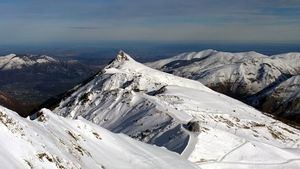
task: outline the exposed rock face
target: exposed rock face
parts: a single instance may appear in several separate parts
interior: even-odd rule
[[[300,73],[300,53],[291,53],[272,56],[267,56],[254,52],[236,53],[220,52],[213,50],[208,50],[200,52],[184,53],[174,57],[150,63],[147,64],[154,68],[176,75],[196,80],[200,82],[214,90],[240,100],[259,109],[261,111],[298,122],[300,118],[300,105],[299,101],[300,97],[299,77]]]
[[[184,126],[184,127],[190,131],[193,132],[200,132],[201,131],[200,128],[199,122],[192,121],[188,123]]]

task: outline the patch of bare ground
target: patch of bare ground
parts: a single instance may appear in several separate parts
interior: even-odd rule
[[[59,158],[52,155],[48,155],[47,153],[39,153],[35,155],[40,159],[38,160],[44,161],[46,160],[50,162],[55,164],[57,167],[57,168],[62,169],[68,169],[63,165],[61,164],[62,162]]]

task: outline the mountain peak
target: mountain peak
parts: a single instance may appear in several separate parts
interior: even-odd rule
[[[112,67],[116,68],[123,64],[126,60],[127,61],[135,62],[135,60],[131,58],[129,54],[126,53],[122,50],[120,50],[117,55],[106,67],[107,68],[114,68]]]
[[[129,59],[129,55],[122,50],[121,49],[117,55],[116,59],[120,62],[125,60],[129,60],[128,57]]]

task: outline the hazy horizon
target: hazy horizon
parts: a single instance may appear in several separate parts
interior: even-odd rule
[[[87,44],[67,44],[69,43],[61,44],[51,44],[29,45],[20,46],[22,45],[0,46],[0,56],[6,55],[11,53],[20,54],[44,54],[59,57],[67,57],[84,61],[88,61],[90,63],[105,63],[115,56],[118,51],[122,49],[139,61],[152,61],[157,59],[170,57],[185,52],[197,52],[202,50],[211,49],[227,52],[240,52],[255,51],[267,55],[272,55],[291,52],[300,52],[300,44],[278,43],[236,43],[232,44],[228,43],[201,43],[191,42],[187,43],[181,42],[176,43],[146,42],[101,42],[103,43]]]

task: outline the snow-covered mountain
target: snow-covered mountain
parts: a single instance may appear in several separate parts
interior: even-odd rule
[[[281,122],[264,115],[255,109],[241,102],[214,91],[196,81],[179,77],[153,69],[135,61],[128,55],[121,51],[114,60],[89,82],[76,87],[66,95],[52,112],[71,119],[76,119],[82,117],[113,132],[126,134],[135,139],[152,144],[165,147],[180,154],[184,157],[204,168],[300,168],[300,131]]]
[[[59,61],[49,56],[43,55],[36,56],[34,55],[24,55],[20,56],[15,54],[11,54],[4,56],[0,56],[0,70],[10,70],[19,69],[37,64],[54,63]]]
[[[204,50],[206,51],[186,53],[181,54],[168,59],[161,60],[147,64],[148,66],[183,77],[196,80],[216,91],[220,92],[238,99],[247,103],[265,112],[296,121],[300,121],[300,84],[297,76],[300,76],[300,53],[292,53],[270,56],[263,55],[255,52],[231,53],[225,52],[221,52],[214,50]]]
[[[0,160],[1,168],[10,169],[63,169],[122,169],[143,168],[148,169],[193,168],[197,168],[197,166],[180,157],[178,154],[170,152],[165,149],[157,147],[136,141],[122,134],[114,134],[84,119],[72,120],[63,118],[58,116],[46,109],[42,109],[38,114],[39,116],[34,120],[27,119],[20,117],[17,113],[0,106]]]

